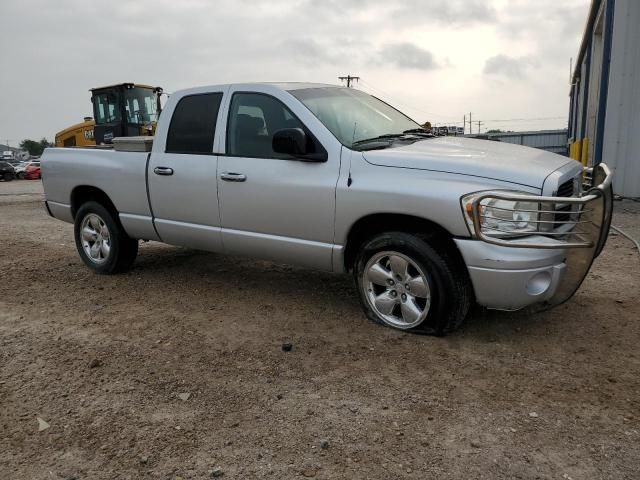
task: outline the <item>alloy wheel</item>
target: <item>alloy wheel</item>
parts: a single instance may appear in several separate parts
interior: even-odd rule
[[[111,242],[109,229],[103,219],[98,215],[94,213],[90,213],[83,219],[80,230],[81,242],[84,252],[91,261],[97,264],[102,264],[108,260],[111,250]]]
[[[431,304],[431,293],[427,277],[417,263],[404,254],[392,251],[385,251],[377,253],[370,258],[365,267],[363,274],[362,288],[370,306],[383,322],[393,327],[401,329],[411,329],[421,324],[427,317]]]

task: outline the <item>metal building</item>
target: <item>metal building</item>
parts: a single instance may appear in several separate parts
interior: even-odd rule
[[[592,166],[605,161],[614,171],[614,189],[616,194],[631,197],[640,197],[640,27],[640,0],[592,0],[586,28],[572,77],[569,128],[570,156],[586,165]]]
[[[512,132],[488,133],[486,135],[488,139],[501,141],[507,143],[522,145],[540,149],[563,155],[567,155],[568,152],[567,147],[568,134],[565,128],[560,130],[548,130],[534,131]]]

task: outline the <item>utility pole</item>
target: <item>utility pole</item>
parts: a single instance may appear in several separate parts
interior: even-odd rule
[[[345,76],[339,76],[338,79],[344,82],[346,81],[346,86],[351,89],[351,86],[354,80],[358,82],[360,78],[359,76],[354,76],[349,75]]]
[[[465,113],[463,120],[463,135],[467,134],[466,133],[466,115]]]
[[[481,132],[481,125],[484,123],[481,121],[476,122],[478,123],[478,134],[482,133]]]
[[[470,132],[468,133],[472,134],[473,133],[472,130],[472,125],[473,127],[472,120],[472,114],[470,111],[469,118]]]

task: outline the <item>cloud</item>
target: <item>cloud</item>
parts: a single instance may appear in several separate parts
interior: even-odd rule
[[[516,80],[525,78],[527,74],[528,69],[535,63],[532,59],[524,57],[519,58],[511,57],[501,54],[499,54],[488,59],[485,64],[484,73],[488,75],[495,75],[507,77],[507,78]]]
[[[426,2],[423,0],[410,0],[401,2],[401,5],[397,7],[394,16],[397,20],[416,22],[436,22],[457,27],[472,24],[494,23],[497,18],[496,10],[491,3],[486,0],[433,0]],[[381,0],[381,4],[388,3]]]
[[[496,31],[501,41],[507,44],[514,50],[521,51],[524,47],[530,56],[538,58],[541,64],[551,65],[555,68],[561,68],[568,69],[569,58],[577,53],[577,44],[581,38],[588,11],[588,3],[584,0],[564,0],[560,3],[556,0],[538,0],[534,3],[530,0],[510,0],[507,7],[498,11],[498,20],[495,26]]]
[[[26,137],[47,137],[91,113],[88,89],[99,85],[127,81],[161,85],[169,92],[196,85],[259,81],[313,81],[339,84],[337,76],[349,72],[416,107],[429,104],[423,111],[458,112],[472,108],[495,117],[505,115],[516,97],[535,116],[548,116],[566,96],[566,73],[570,56],[576,54],[590,0],[404,0],[400,1],[378,0],[215,0],[111,0],[109,8],[84,0],[0,0],[0,18],[4,19],[0,56],[13,73],[0,76],[0,137],[15,143]],[[424,83],[426,72],[439,89],[437,98],[425,94]],[[521,82],[506,82],[502,89],[495,89],[494,79],[525,79]],[[49,93],[41,96],[43,78],[56,87]],[[539,85],[543,80],[547,87],[541,96]]]
[[[380,51],[376,62],[379,63],[394,65],[399,68],[423,70],[433,70],[439,67],[434,59],[433,54],[429,51],[409,42],[396,43],[385,45]]]
[[[302,8],[316,9],[316,13],[330,15],[343,18],[348,15],[350,19],[357,20],[369,14],[378,24],[382,21],[397,28],[411,24],[431,24],[445,24],[450,27],[472,24],[493,23],[497,20],[497,11],[489,0],[405,0],[394,2],[386,0],[362,0],[355,2],[345,2],[341,0],[307,0],[302,4]]]
[[[373,47],[364,41],[347,37],[334,36],[320,41],[314,38],[299,37],[288,39],[283,41],[278,49],[279,53],[293,60],[302,64],[311,66],[326,65],[332,65],[336,66],[344,64],[350,66],[362,64],[362,59],[370,57]]]
[[[331,53],[333,49],[326,45],[321,44],[315,40],[310,38],[298,38],[286,40],[282,44],[282,49],[297,59],[305,63],[312,64],[320,62],[325,63],[330,63],[335,62],[336,56]]]

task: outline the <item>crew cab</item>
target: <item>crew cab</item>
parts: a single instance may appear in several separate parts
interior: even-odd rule
[[[611,174],[603,163],[589,173],[579,163],[559,155],[520,146],[458,137],[434,138],[411,119],[379,99],[355,89],[317,84],[258,83],[211,86],[178,91],[171,96],[159,120],[155,137],[114,139],[114,149],[48,148],[41,159],[47,211],[54,217],[74,224],[76,248],[85,264],[99,274],[111,274],[129,270],[137,254],[139,240],[149,240],[227,254],[255,257],[309,268],[354,275],[359,298],[368,319],[399,329],[441,335],[459,327],[473,301],[491,309],[515,310],[530,306],[552,306],[571,298],[606,241],[611,213]],[[586,189],[582,188],[587,173],[593,180]]]

